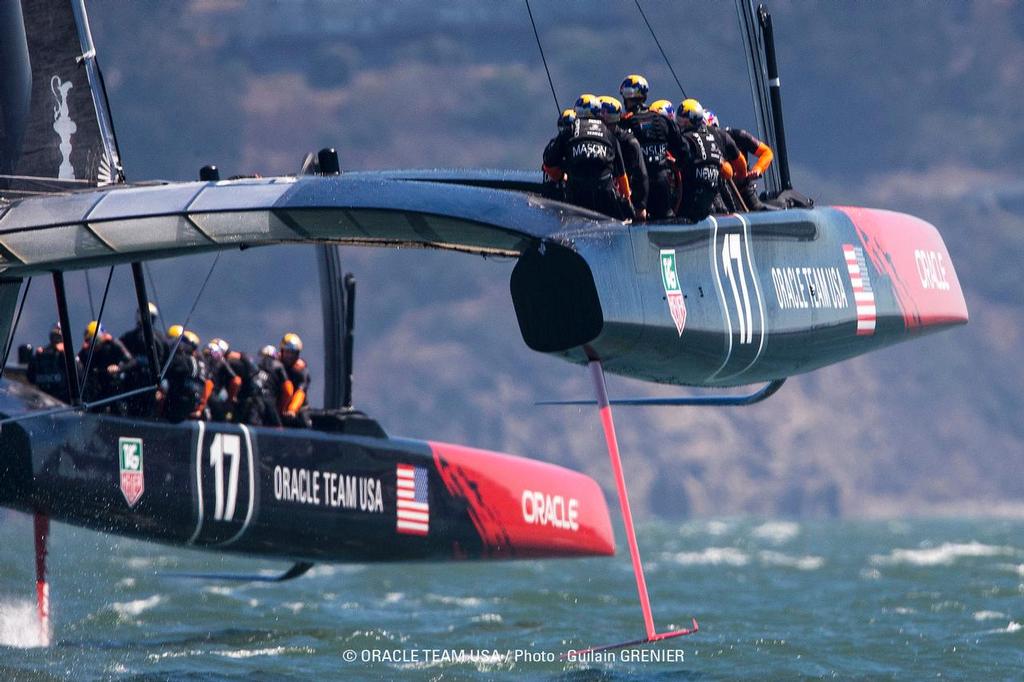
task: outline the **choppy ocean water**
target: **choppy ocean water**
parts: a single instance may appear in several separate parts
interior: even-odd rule
[[[639,637],[644,630],[623,537],[616,558],[502,563],[323,566],[287,584],[217,584],[166,578],[160,573],[179,570],[250,571],[265,564],[119,539],[55,524],[50,549],[53,646],[38,648],[30,518],[0,511],[0,680],[98,679],[338,679],[342,678],[489,679],[494,677],[572,680],[607,679],[793,679],[807,677],[882,679],[1024,679],[1024,522],[971,520],[868,522],[830,521],[700,520],[641,524],[640,537],[658,629],[687,626],[692,615],[700,621],[700,633],[597,660],[560,661],[566,651]]]

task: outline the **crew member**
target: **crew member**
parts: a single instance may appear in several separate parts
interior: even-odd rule
[[[638,141],[643,152],[649,180],[649,192],[647,206],[649,219],[656,220],[673,216],[675,175],[672,165],[672,158],[679,159],[683,153],[683,143],[677,126],[670,120],[644,106],[650,88],[647,81],[642,75],[631,74],[622,81],[620,88],[626,111],[621,126],[631,131]]]
[[[717,198],[722,169],[722,155],[712,134],[708,132],[704,120],[704,110],[696,99],[688,99],[683,101],[677,111],[677,122],[682,130],[685,152],[679,160],[682,177],[680,215],[693,222],[701,221],[710,214]]]
[[[57,321],[49,332],[49,342],[47,346],[36,348],[29,360],[26,374],[28,381],[46,393],[63,402],[67,403],[71,402],[68,390],[67,371],[64,353],[64,344],[60,325]],[[80,379],[82,370],[81,365],[76,356],[75,362]]]
[[[566,197],[565,192],[565,178],[564,173],[557,179],[547,172],[545,167],[545,172],[543,176],[544,192],[544,196],[561,201],[565,201]],[[562,111],[557,121],[558,134],[549,141],[545,149],[543,158],[547,158],[551,149],[552,149],[558,139],[558,136],[565,130],[570,127],[577,117],[575,110],[570,107]]]
[[[173,325],[166,331],[172,345],[177,342],[164,380],[161,387],[163,414],[168,421],[175,423],[188,419],[204,419],[206,411],[206,404],[213,387],[212,382],[207,379],[205,366],[198,356],[197,351],[201,341],[195,333],[183,329],[181,325]]]
[[[647,217],[647,212],[646,208],[649,184],[645,161],[638,141],[632,133],[620,125],[622,113],[622,106],[618,99],[606,95],[597,97],[600,104],[600,117],[617,138],[629,180],[629,184],[632,195],[632,210],[638,220],[645,221]]]
[[[710,110],[705,110],[705,123],[708,130],[715,138],[723,157],[723,176],[719,190],[719,197],[725,209],[730,212],[745,211],[745,202],[741,204],[741,199],[733,189],[734,181],[746,173],[746,160],[734,141],[727,131],[719,127],[717,116]]]
[[[238,388],[233,398],[232,421],[251,425],[282,426],[273,395],[271,373],[253,361],[249,355],[236,350],[229,350],[225,357],[225,361],[240,380],[237,384]],[[275,360],[283,373],[287,374],[282,365]]]
[[[93,320],[87,325],[83,337],[83,343],[78,353],[78,359],[85,369],[83,397],[86,402],[105,399],[118,393],[122,380],[122,373],[132,361],[132,356],[121,341],[115,338],[97,321]],[[118,412],[120,407],[108,404],[99,407],[102,412]]]
[[[282,337],[280,348],[280,361],[287,373],[288,378],[282,396],[281,411],[282,423],[287,426],[296,426],[309,428],[311,424],[307,406],[307,395],[311,379],[305,360],[300,357],[303,345],[301,339],[297,334],[289,332]]]
[[[554,143],[545,153],[544,170],[553,180],[567,175],[566,186],[567,200],[580,206],[621,219],[633,217],[623,213],[619,197],[630,199],[631,193],[618,140],[598,116],[600,104],[594,95],[584,94],[578,98],[575,107],[577,118],[569,128],[559,134]]]
[[[730,135],[743,155],[751,154],[757,157],[757,162],[747,170],[747,162],[744,155],[744,162],[745,172],[736,178],[736,184],[749,210],[767,210],[771,207],[761,202],[758,193],[757,180],[762,177],[774,159],[774,154],[771,148],[746,130],[735,128],[726,128],[726,132]]]
[[[121,342],[132,356],[132,360],[124,369],[124,391],[130,391],[153,385],[153,379],[150,368],[150,351],[146,345],[141,313],[136,313],[136,327],[119,337]],[[156,305],[151,302],[147,305],[153,337],[158,376],[167,358],[169,351],[166,338],[161,330],[155,326],[159,313]],[[124,400],[125,415],[139,417],[152,416],[155,412],[155,391],[134,395]]]
[[[259,369],[267,376],[263,388],[263,397],[269,400],[276,418],[276,425],[281,425],[281,411],[280,407],[285,400],[294,390],[289,380],[287,371],[280,361],[278,348],[270,344],[261,349],[258,364]]]
[[[202,359],[206,366],[207,375],[213,386],[211,394],[207,402],[210,421],[232,421],[232,412],[237,403],[237,395],[240,388],[242,379],[235,373],[234,369],[226,360],[225,354],[229,348],[229,344],[222,339],[216,338],[205,344],[202,353]]]

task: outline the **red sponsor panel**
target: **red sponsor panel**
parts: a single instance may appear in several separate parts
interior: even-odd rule
[[[938,326],[947,326],[966,323],[968,319],[966,303],[951,259],[944,243],[936,228],[924,220],[905,214],[883,210],[852,207],[835,207],[849,217],[854,226],[866,253],[876,270],[889,278],[907,330]]]
[[[555,465],[505,454],[456,445],[430,442],[437,470],[450,494],[466,500],[473,523],[484,543],[488,556],[510,558],[606,555],[614,554],[614,536],[604,495],[594,480],[580,473]]]

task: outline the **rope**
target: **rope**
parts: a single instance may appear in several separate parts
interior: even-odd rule
[[[684,99],[687,98],[686,92],[681,83],[659,40],[658,39],[652,26],[648,20],[638,0],[634,0],[636,5],[656,44],[665,62],[682,93]]]
[[[218,251],[186,317],[182,325],[183,329],[187,329],[190,319],[196,308],[204,290],[208,283],[216,267],[222,252]],[[176,352],[179,347],[184,334],[178,336],[173,346],[170,350],[167,360],[161,372],[158,383],[162,383]]]
[[[5,350],[3,354],[2,363],[0,363],[0,375],[1,377],[7,363],[11,349],[13,348],[15,333],[19,324],[22,313],[27,297],[32,278],[29,277],[24,288],[21,301],[18,308],[17,314],[14,321]]]
[[[89,374],[93,357],[96,347],[96,340],[100,332],[101,322],[111,283],[114,270],[114,266],[111,266],[108,276],[103,295],[99,312],[99,316],[95,318],[97,323],[90,344],[90,348],[83,374],[83,379],[78,398],[81,403],[85,393],[86,385],[89,379]]]
[[[527,8],[537,45],[538,46],[549,84],[556,109],[556,114],[560,114],[561,110],[558,99],[542,45],[530,6],[529,0],[524,0]]]

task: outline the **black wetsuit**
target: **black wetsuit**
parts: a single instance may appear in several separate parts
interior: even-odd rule
[[[293,426],[310,428],[312,424],[308,412],[308,392],[311,381],[311,377],[305,360],[297,357],[291,365],[283,364],[289,381],[293,384],[293,395],[301,390],[304,396],[302,403],[293,416],[282,413],[282,423],[287,426]]]
[[[722,155],[713,136],[704,125],[683,133],[683,137],[686,147],[684,157],[681,161],[682,179],[680,215],[689,220],[695,222],[702,220],[711,213],[718,195],[721,172]]]
[[[67,380],[67,371],[63,349],[63,345],[51,344],[36,349],[28,362],[26,376],[29,382],[53,397],[66,403],[70,403]],[[82,368],[76,356],[75,361],[80,379]]]
[[[255,363],[247,356],[242,356],[249,366],[249,377],[243,380],[242,389],[239,394],[239,405],[234,414],[236,422],[254,425],[275,426],[282,426],[273,390],[273,379],[270,372]]]
[[[682,139],[678,128],[674,122],[659,114],[644,108],[624,117],[620,125],[633,133],[641,147],[647,169],[649,184],[649,191],[647,207],[649,219],[662,219],[672,216],[674,203],[674,170],[671,163],[670,155],[679,160],[684,153]]]
[[[755,178],[738,178],[736,184],[749,210],[763,210],[767,207],[761,202],[758,193],[758,186]],[[726,131],[734,141],[741,153],[755,155],[763,142],[747,131],[742,129],[727,128]]]
[[[96,347],[90,363],[90,347],[88,341],[84,343],[78,354],[78,358],[83,367],[87,367],[87,374],[84,378],[84,398],[86,402],[102,399],[116,395],[122,387],[122,373],[131,363],[132,357],[122,342],[107,333],[96,337]],[[99,407],[100,411],[115,412],[119,409],[113,405],[109,404]],[[107,370],[112,365],[117,366],[117,370],[113,374]]]
[[[623,214],[615,189],[615,179],[625,174],[623,159],[617,138],[601,120],[594,118],[579,118],[562,132],[545,152],[545,166],[563,169],[568,176],[566,191],[568,202],[621,219],[631,217]]]
[[[716,127],[708,127],[708,131],[714,136],[724,160],[733,165],[734,172],[739,170],[733,162],[741,153],[735,142],[726,130]],[[730,212],[742,211],[743,207],[739,202],[732,189],[728,180],[723,173],[720,183],[719,193],[723,208]]]
[[[211,395],[207,402],[207,406],[211,421],[223,422],[232,420],[232,414],[235,404],[231,397],[231,392],[238,390],[233,387],[233,380],[236,375],[231,365],[226,358],[214,359],[204,352],[204,359],[206,363],[209,377],[213,384]]]
[[[165,393],[163,415],[168,421],[177,422],[190,418],[200,408],[205,387],[207,369],[205,365],[182,343],[172,357],[165,379]]]
[[[543,183],[543,188],[542,192],[545,197],[561,201],[566,201],[566,187],[564,182],[560,179],[554,179],[544,172]],[[542,158],[546,160],[553,155],[553,150],[558,140],[558,135],[549,141],[546,146]],[[559,135],[561,135],[563,128],[559,127]]]
[[[649,193],[649,179],[641,147],[635,136],[627,129],[619,125],[611,128],[618,141],[623,158],[624,165],[630,182],[632,208],[637,215],[642,210],[646,210]]]
[[[282,409],[282,403],[284,399],[284,385],[289,380],[288,373],[283,364],[275,358],[268,356],[262,356],[259,361],[258,367],[263,374],[262,389],[264,397],[268,399],[273,408],[273,412],[277,417],[277,423],[280,424],[280,416]]]
[[[150,369],[150,354],[146,346],[144,333],[141,324],[120,337],[121,342],[132,356],[132,360],[125,366],[123,390],[128,391],[153,385],[154,381]],[[124,400],[125,412],[128,416],[152,416],[155,411],[155,391],[130,397]],[[157,363],[156,374],[159,375],[168,356],[169,350],[167,338],[158,329],[153,328],[153,336]]]

